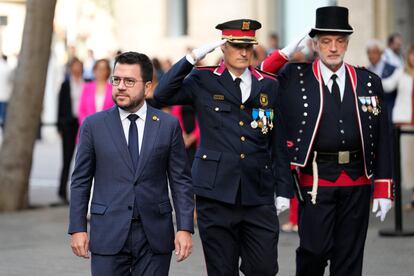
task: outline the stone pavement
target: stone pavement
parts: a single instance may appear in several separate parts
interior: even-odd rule
[[[69,246],[69,237],[66,233],[68,211],[67,207],[49,207],[50,203],[57,202],[56,192],[61,161],[61,152],[59,140],[53,136],[36,143],[30,186],[30,203],[38,208],[15,213],[0,214],[0,276],[18,276],[33,275],[46,276],[57,275],[66,276],[89,275],[89,261],[73,256]],[[410,276],[414,275],[414,237],[406,238],[383,238],[378,235],[379,229],[393,228],[394,216],[392,212],[384,223],[380,224],[372,215],[366,245],[363,276]],[[170,275],[191,276],[206,275],[201,245],[198,234],[194,234],[194,251],[188,260],[182,263],[172,262]],[[298,239],[296,234],[281,233],[279,245],[279,261],[280,271],[278,275],[285,276],[294,275],[295,249],[298,243]],[[414,213],[404,212],[404,228],[414,230]],[[281,221],[286,221],[286,214],[282,214]],[[404,200],[408,200],[405,195]]]

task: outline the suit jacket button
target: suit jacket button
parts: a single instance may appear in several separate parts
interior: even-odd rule
[[[242,126],[244,125],[244,122],[243,121],[239,121],[239,125]]]
[[[245,109],[245,107],[242,103],[242,105],[240,105],[240,109],[243,110]]]
[[[207,157],[207,155],[203,155],[202,158],[202,159],[206,159]]]
[[[128,206],[128,210],[132,210],[132,206]]]
[[[240,158],[243,159],[245,159],[245,154],[243,152],[241,155],[240,153]]]

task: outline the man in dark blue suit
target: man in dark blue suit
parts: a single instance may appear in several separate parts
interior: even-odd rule
[[[257,44],[254,31],[262,27],[258,21],[243,19],[219,24],[216,28],[222,30],[222,40],[194,50],[171,68],[163,77],[154,94],[155,99],[164,104],[191,104],[195,109],[200,129],[200,146],[195,155],[192,170],[193,182],[196,198],[198,224],[207,266],[207,271],[210,276],[225,275],[239,275],[239,258],[241,257],[240,270],[246,275],[274,275],[278,272],[277,255],[277,248],[279,229],[277,212],[286,208],[293,193],[293,182],[291,178],[284,129],[276,101],[279,85],[272,75],[264,73],[250,66],[254,44]],[[193,68],[194,64],[219,45],[225,56],[219,66]]]
[[[113,99],[116,104],[113,108],[93,115],[87,118],[82,125],[75,167],[72,178],[71,191],[69,232],[72,236],[71,246],[75,255],[88,258],[88,249],[92,254],[91,266],[93,275],[101,276],[126,275],[168,275],[171,253],[174,247],[178,262],[183,260],[191,254],[192,243],[194,202],[190,173],[179,122],[171,116],[147,105],[145,101],[145,94],[152,84],[152,64],[146,55],[128,51],[116,57],[113,75],[111,79],[113,86]],[[177,232],[174,241],[174,230],[172,218],[172,207],[169,199],[168,182],[170,187],[174,204],[177,226]],[[90,234],[88,239],[86,218],[91,188],[93,180],[94,186],[90,211]]]

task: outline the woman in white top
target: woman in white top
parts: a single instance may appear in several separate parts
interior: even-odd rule
[[[404,68],[397,69],[389,78],[383,79],[382,83],[385,92],[390,92],[397,89],[397,95],[392,115],[392,122],[404,129],[414,130],[414,48],[414,42],[409,48],[406,57]],[[403,186],[411,190],[411,203],[406,207],[410,210],[414,211],[414,135],[410,134],[405,134],[401,136],[401,160],[402,178],[401,178]]]

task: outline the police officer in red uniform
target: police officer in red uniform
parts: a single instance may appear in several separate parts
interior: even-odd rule
[[[387,112],[382,100],[383,92],[380,78],[367,70],[349,65],[343,61],[353,29],[348,23],[348,10],[343,7],[320,7],[316,12],[316,25],[308,35],[313,38],[313,46],[319,57],[312,63],[296,63],[288,64],[279,72],[281,111],[287,123],[287,131],[290,148],[291,164],[297,166],[300,173],[299,189],[302,200],[299,204],[299,226],[300,244],[297,250],[297,276],[323,276],[328,259],[330,263],[330,276],[362,276],[363,254],[369,219],[370,198],[374,198],[373,210],[383,221],[392,204],[392,188],[390,156],[390,146],[388,138],[388,129]],[[265,71],[277,73],[281,63],[280,52],[270,56],[263,62],[262,67]]]
[[[175,64],[163,77],[156,89],[153,97],[163,104],[174,105],[190,104],[195,108],[200,130],[200,146],[196,153],[192,169],[193,182],[196,199],[198,224],[207,266],[208,275],[239,275],[239,258],[241,258],[240,270],[246,275],[274,275],[278,272],[277,251],[279,228],[277,212],[286,208],[293,193],[293,182],[290,174],[289,161],[282,119],[276,102],[278,90],[278,82],[272,76],[250,66],[253,50],[253,46],[256,42],[255,31],[262,26],[256,20],[242,19],[219,24],[216,28],[222,31],[222,41],[209,44],[195,50]],[[218,66],[193,68],[195,63],[220,45],[225,58]]]

